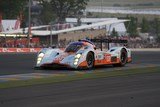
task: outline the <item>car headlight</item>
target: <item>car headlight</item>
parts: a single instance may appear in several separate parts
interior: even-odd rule
[[[42,60],[45,54],[44,53],[40,53],[38,56],[37,60],[37,64],[41,64],[40,63]]]
[[[77,54],[75,57],[74,61],[74,65],[77,65],[81,56],[83,56],[81,54]]]
[[[73,60],[76,62],[77,62],[80,60],[78,59]]]
[[[78,59],[81,57],[81,54],[78,54],[74,57]]]
[[[43,58],[44,57],[44,53],[41,53],[37,56]]]
[[[77,65],[78,63],[79,62],[74,62],[74,65]]]

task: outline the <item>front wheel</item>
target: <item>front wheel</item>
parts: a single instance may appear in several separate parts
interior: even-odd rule
[[[93,68],[94,64],[94,57],[93,53],[89,52],[87,55],[86,59],[87,63],[87,65],[88,69],[89,69]]]

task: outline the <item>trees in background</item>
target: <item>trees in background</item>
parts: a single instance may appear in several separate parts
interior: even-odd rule
[[[57,18],[57,22],[64,22],[66,17],[71,16],[79,18],[82,13],[83,10],[85,10],[87,3],[89,0],[51,0],[51,4],[53,12],[54,13],[55,13]]]
[[[137,28],[139,27],[141,28],[141,32],[144,33],[150,33],[151,35],[155,35],[157,42],[160,42],[160,19],[158,18],[154,18],[154,20],[150,21],[148,21],[144,16],[141,23],[140,22],[138,26],[138,22],[137,18],[132,17],[128,17],[126,18],[130,20],[130,21],[126,23],[125,24],[127,28],[127,34],[128,32],[131,37],[135,37],[138,36]]]
[[[23,12],[25,8],[26,4],[27,6],[28,0],[0,0],[0,12],[2,15],[4,19],[13,19],[17,18],[18,15],[19,17],[20,12]]]
[[[151,25],[153,29],[153,33],[156,35],[157,41],[158,42],[160,42],[160,19],[159,18],[155,18],[153,21],[152,25]]]
[[[19,27],[24,28],[26,27],[25,13],[26,15],[25,11],[28,3],[28,0],[0,0],[0,13],[3,17],[3,19],[17,19],[17,17],[19,17],[21,21],[21,26]],[[27,14],[26,17],[28,16]]]
[[[128,32],[131,37],[134,37],[138,36],[137,27],[138,29],[138,19],[134,17],[128,17],[128,16],[125,18],[131,20],[125,23],[125,24],[127,28],[127,34]]]
[[[44,0],[39,0],[39,1],[42,6],[42,14],[46,14],[45,15],[44,21],[46,22],[47,20],[53,19],[53,15],[56,19],[56,22],[62,23],[64,22],[66,17],[70,16],[77,17],[77,19],[80,19],[82,14],[82,11],[85,10],[87,4],[89,0],[52,0],[48,1]],[[46,21],[45,20],[46,18],[47,19]]]
[[[66,17],[71,16],[75,17],[77,18],[79,23],[80,23],[80,18],[82,17],[83,11],[83,9],[84,11],[89,0],[35,0],[40,3],[38,5],[42,7],[41,9],[40,16],[34,16],[32,17],[36,17],[39,21],[40,19],[43,24],[47,24],[52,21],[56,19],[56,22],[64,22]],[[17,16],[21,13],[23,13],[24,17],[24,20],[27,20],[28,14],[27,9],[28,11],[28,0],[0,0],[0,12],[3,16],[4,19],[13,19],[17,18]]]
[[[118,37],[118,33],[115,29],[114,27],[111,33],[111,36],[114,37]]]
[[[145,17],[144,16],[140,25],[142,34],[143,33],[148,33],[150,28],[149,27],[149,23]]]
[[[83,15],[83,9],[84,11],[89,0],[37,0],[35,1],[39,1],[38,4],[41,8],[41,12],[36,16],[32,15],[32,19],[34,17],[42,22],[41,24],[47,24],[54,21],[57,22],[62,23],[64,22],[66,17],[76,17],[79,25],[81,24],[81,20],[80,20]],[[26,27],[26,25],[28,17],[28,0],[0,0],[0,14],[2,14],[4,20],[5,19],[16,19],[20,14],[22,21],[21,26],[22,28]],[[156,18],[153,21],[149,22],[144,16],[142,20],[142,21],[139,25],[140,28],[141,26],[141,31],[142,33],[146,33],[148,32],[156,35],[159,41],[160,41],[160,19]],[[137,30],[138,26],[138,19],[134,17],[127,17],[129,16],[125,17],[130,20],[130,21],[126,23],[127,31],[131,37],[136,37],[138,34]],[[114,34],[114,29],[113,32]]]
[[[43,24],[48,24],[52,21],[55,20],[55,14],[52,10],[52,8],[50,2],[49,2],[46,0],[38,0],[39,2],[39,4],[37,5],[41,6],[41,11],[39,15],[37,17],[42,23]]]

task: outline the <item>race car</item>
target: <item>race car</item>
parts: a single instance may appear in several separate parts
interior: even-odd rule
[[[104,51],[97,49],[93,42],[92,42],[88,40],[78,40],[80,41],[72,42],[64,49],[54,48],[47,48],[43,49],[38,53],[36,67],[40,68],[53,67],[57,68],[58,67],[63,67],[70,68],[79,69],[83,68],[90,69],[96,66],[103,65],[110,65],[119,66],[123,66],[127,63],[131,62],[131,51],[125,47],[124,46],[120,47],[113,47],[106,51]]]

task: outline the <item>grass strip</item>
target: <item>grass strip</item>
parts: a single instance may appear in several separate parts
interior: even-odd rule
[[[32,79],[28,80],[20,80],[10,81],[2,83],[0,83],[0,89],[5,88],[21,87],[28,86],[36,85],[47,84],[63,82],[66,82],[78,80],[89,79],[104,78],[108,77],[125,76],[134,75],[138,74],[155,73],[160,73],[160,67],[147,67],[145,68],[139,68],[123,70],[106,71],[95,71],[91,73],[87,73],[79,72],[74,74],[76,75],[71,75],[53,76],[45,78]]]

